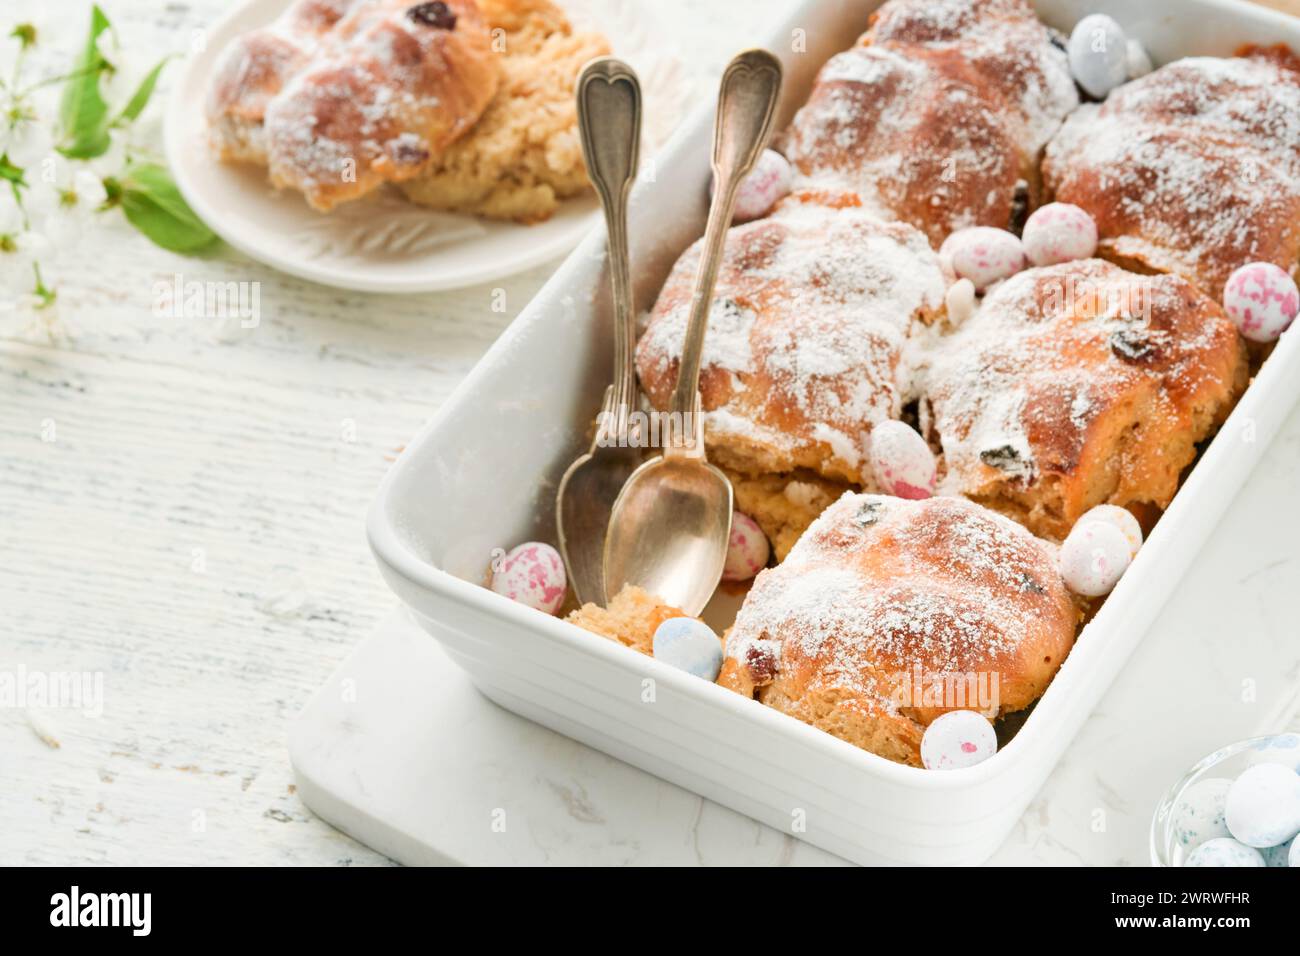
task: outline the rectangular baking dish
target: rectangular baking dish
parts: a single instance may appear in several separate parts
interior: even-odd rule
[[[385,478],[367,521],[371,544],[387,583],[487,696],[508,709],[850,860],[874,864],[971,864],[985,861],[1004,839],[1163,606],[1300,393],[1300,333],[1286,335],[1194,470],[1121,583],[1083,633],[1054,681],[1016,736],[994,757],[977,767],[940,774],[894,764],[758,704],[492,593],[480,585],[493,551],[529,539],[555,540],[552,514],[555,482],[580,449],[610,373],[612,346],[602,230],[597,230],[571,255],[401,456]],[[711,102],[689,118],[634,190],[630,211],[637,307],[648,309],[677,255],[704,230],[712,115]],[[1230,55],[1240,44],[1285,42],[1300,51],[1300,21],[1234,0],[1165,0],[1145,3],[1047,0],[1036,4],[1045,21],[1066,31],[1087,12],[1108,12],[1146,44],[1158,64],[1190,54]],[[803,103],[819,65],[857,38],[879,0],[807,0],[769,34],[764,45],[784,58],[787,74],[782,123]]]

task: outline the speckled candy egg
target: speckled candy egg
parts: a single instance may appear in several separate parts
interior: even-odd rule
[[[1126,51],[1127,73],[1129,80],[1137,79],[1147,75],[1153,71],[1154,65],[1146,49],[1140,41],[1130,38],[1127,42]]]
[[[1264,859],[1266,866],[1273,868],[1287,868],[1294,865],[1291,860],[1298,857],[1295,848],[1300,838],[1294,837],[1291,840],[1277,846],[1261,850],[1261,854]]]
[[[1122,507],[1109,504],[1102,504],[1091,509],[1078,519],[1078,524],[1096,521],[1114,526],[1124,535],[1129,545],[1130,557],[1135,557],[1143,543],[1143,533],[1140,524],[1131,512]]]
[[[517,602],[549,614],[557,613],[564,600],[566,591],[566,576],[562,559],[556,549],[547,544],[539,542],[526,542],[508,552],[492,575],[491,589]]]
[[[723,646],[717,635],[704,622],[688,617],[669,618],[660,625],[653,636],[652,645],[654,657],[676,668],[711,682],[716,680],[723,661]]]
[[[1112,524],[1096,521],[1087,523],[1077,523],[1060,548],[1059,565],[1063,580],[1071,591],[1086,597],[1098,597],[1108,594],[1115,586],[1131,562],[1130,544],[1124,534]]]
[[[1225,801],[1225,817],[1229,830],[1235,839],[1248,846],[1259,848],[1273,847],[1292,839],[1300,830],[1300,775],[1280,764],[1266,763],[1248,768],[1234,781]]]
[[[1294,868],[1300,868],[1300,839],[1293,839],[1288,855],[1288,866]]]
[[[927,727],[923,735],[920,751],[923,765],[929,770],[954,770],[972,766],[988,759],[997,751],[996,734],[989,720],[974,711],[959,710],[942,714]]]
[[[1199,781],[1187,788],[1180,798],[1174,812],[1173,821],[1174,836],[1185,852],[1189,852],[1207,841],[1231,836],[1224,817],[1224,806],[1232,781],[1228,779],[1214,778]]]
[[[1093,14],[1082,19],[1073,30],[1067,46],[1069,65],[1075,80],[1089,95],[1097,99],[1104,99],[1110,91],[1122,84],[1128,79],[1128,42],[1124,31],[1114,19],[1102,14]]]
[[[1092,257],[1097,249],[1098,233],[1095,221],[1085,210],[1073,204],[1054,202],[1043,206],[1033,212],[1025,223],[1022,234],[1022,243],[1026,257],[1035,266],[1048,266]]]
[[[877,483],[884,493],[901,498],[916,500],[928,498],[934,494],[936,475],[935,456],[926,442],[914,429],[900,421],[888,420],[877,425],[871,430],[869,448],[869,463]]]
[[[1230,277],[1225,285],[1223,303],[1225,311],[1244,337],[1252,341],[1263,343],[1275,341],[1292,323],[1300,311],[1300,291],[1291,275],[1275,264],[1264,262],[1255,262],[1237,269]]]
[[[957,277],[969,279],[974,285],[977,292],[982,293],[994,284],[1023,270],[1027,264],[1021,240],[1011,232],[993,227],[972,227],[959,230],[948,237],[941,247],[940,254],[948,259]]]
[[[768,214],[777,202],[790,193],[793,176],[792,167],[785,157],[771,149],[764,149],[751,172],[743,179],[738,187],[733,212],[733,222],[741,223],[760,218]],[[713,193],[713,183],[709,192]]]
[[[722,578],[727,581],[747,581],[754,577],[767,563],[770,553],[770,545],[764,533],[754,520],[740,511],[734,511],[731,532],[728,543],[728,549]]]
[[[1184,865],[1188,867],[1265,867],[1265,862],[1259,851],[1230,838],[1218,838],[1204,843],[1191,853]]]
[[[1260,743],[1246,758],[1248,767],[1264,763],[1276,763],[1290,768],[1300,774],[1300,734],[1288,733],[1273,736]]]

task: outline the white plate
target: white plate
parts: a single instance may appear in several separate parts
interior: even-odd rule
[[[531,227],[433,211],[408,203],[394,190],[346,204],[325,215],[310,209],[297,192],[272,190],[263,168],[218,162],[208,147],[204,109],[208,83],[217,58],[234,37],[273,21],[293,0],[245,0],[210,30],[203,48],[188,59],[168,105],[165,135],[166,156],[180,190],[195,212],[228,243],[249,255],[287,273],[332,286],[363,291],[409,293],[453,289],[496,280],[567,254],[600,219],[598,201],[589,195],[565,201],[552,219]],[[577,26],[597,29],[608,37],[615,53],[628,61],[640,74],[646,102],[643,157],[663,144],[684,114],[694,80],[682,64],[664,51],[673,49],[673,42],[634,0],[560,0]]]

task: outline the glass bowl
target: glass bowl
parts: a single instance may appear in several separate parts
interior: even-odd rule
[[[1150,853],[1152,865],[1158,867],[1181,867],[1188,854],[1178,836],[1175,811],[1183,797],[1192,786],[1203,781],[1217,778],[1233,780],[1247,768],[1250,754],[1263,748],[1278,737],[1290,736],[1295,732],[1285,732],[1246,739],[1220,748],[1194,764],[1184,776],[1167,791],[1155,810],[1150,829]]]

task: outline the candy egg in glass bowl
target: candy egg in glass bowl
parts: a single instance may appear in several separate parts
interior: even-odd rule
[[[1297,781],[1280,802],[1270,802],[1269,814],[1289,817],[1300,828],[1300,733],[1281,733],[1251,738],[1221,747],[1192,766],[1166,793],[1155,810],[1150,829],[1150,852],[1152,865],[1168,867],[1234,865],[1259,866],[1287,866],[1288,852],[1277,852],[1299,838],[1292,834],[1278,846],[1262,847],[1238,821],[1236,833],[1231,825],[1234,815],[1228,808],[1228,803],[1247,804],[1250,793],[1233,794],[1233,788],[1246,775],[1238,790],[1249,789],[1254,775],[1246,773],[1263,765],[1278,764],[1296,773]],[[1196,853],[1198,848],[1212,841],[1242,843],[1243,852],[1231,857],[1239,862],[1223,863],[1223,854]]]

